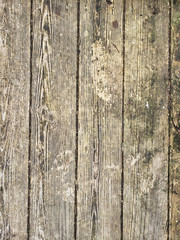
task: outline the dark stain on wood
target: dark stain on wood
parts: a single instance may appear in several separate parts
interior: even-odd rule
[[[117,20],[116,20],[112,22],[113,28],[118,28],[118,24]]]
[[[109,5],[113,4],[113,0],[106,0],[107,4],[111,4]]]

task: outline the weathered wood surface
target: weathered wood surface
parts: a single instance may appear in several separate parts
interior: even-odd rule
[[[80,87],[79,94],[79,116],[78,167],[78,190],[77,194],[78,204],[77,212],[78,216],[77,221],[77,239],[107,239],[120,239],[121,235],[121,171],[122,117],[122,86],[123,78],[122,69],[123,65],[122,48],[123,43],[122,20],[123,5],[121,1],[115,1],[114,4],[109,4],[105,1],[93,1],[87,0],[81,2],[80,13],[80,64],[79,83]]]
[[[157,239],[162,240],[166,239],[167,231],[167,214],[168,174],[168,69],[169,47],[168,43],[169,21],[169,8],[167,0],[153,1],[149,0],[143,1],[131,1],[126,1],[125,36],[125,98],[124,102],[125,106],[124,127],[124,202],[123,206],[124,216],[124,239]]]
[[[170,154],[171,152],[170,159],[170,239],[177,240],[180,238],[180,1],[176,0],[171,3],[171,43],[171,85],[171,100],[170,98],[171,104],[171,113],[170,117],[171,125],[171,143]]]
[[[111,240],[175,240],[180,239],[180,197],[179,168],[180,104],[179,100],[180,56],[179,49],[180,0],[33,0],[29,1],[17,0],[0,0],[0,138],[0,239],[35,240]]]
[[[29,4],[22,0],[8,1],[1,0],[0,3],[0,239],[3,240],[15,239],[19,240],[23,240],[27,238],[27,213],[28,191],[28,152],[29,130],[29,77],[30,39],[30,27],[29,23],[30,17],[30,8]]]
[[[35,0],[32,7],[33,19],[33,35],[32,58],[32,115],[31,138],[31,164],[30,219],[30,231],[29,235],[30,239],[64,239],[73,239],[74,235],[74,190],[75,148],[76,92],[76,28],[77,24],[76,11],[76,1],[52,1],[42,0],[44,1]]]

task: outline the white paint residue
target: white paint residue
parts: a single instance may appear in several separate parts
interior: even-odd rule
[[[135,159],[135,157],[132,157],[131,166],[131,167],[135,165],[140,159],[140,154],[138,154]]]
[[[99,40],[94,43],[92,47],[93,48],[92,65],[91,72],[93,79],[95,89],[98,96],[105,101],[109,101],[111,99],[111,95],[108,91],[108,81],[107,76],[105,72],[105,67],[104,65],[106,61],[106,53],[101,40]]]
[[[119,165],[115,165],[113,162],[111,165],[107,165],[106,168],[107,170],[111,170],[118,171],[119,169]]]
[[[93,80],[93,87],[98,97],[110,104],[117,105],[117,107],[119,107],[119,103],[118,99],[121,94],[122,80],[121,82],[120,76],[122,76],[122,70],[121,65],[122,67],[120,52],[118,51],[119,45],[115,46],[110,44],[108,46],[107,42],[105,47],[104,44],[101,39],[92,44],[92,49],[91,66],[90,70],[91,72],[91,76]]]
[[[87,30],[85,30],[84,33],[84,37],[87,37],[89,34]]]

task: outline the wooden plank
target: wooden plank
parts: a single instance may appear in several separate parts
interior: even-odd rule
[[[180,156],[180,0],[175,0],[171,2],[171,6],[172,10],[171,17],[171,28],[172,26],[171,35],[171,54],[172,52],[171,59],[172,63],[171,68],[171,124],[172,129],[171,132],[171,137],[170,174],[170,239],[177,240],[180,238],[180,179],[180,162],[179,164]]]
[[[80,50],[79,109],[79,143],[78,147],[79,151],[78,166],[78,192],[77,197],[78,203],[77,216],[77,239],[95,239],[99,240],[120,239],[121,233],[121,149],[122,107],[122,68],[123,64],[122,53],[122,36],[123,38],[122,16],[123,6],[122,1],[111,1],[91,0],[80,1],[80,37],[81,41]]]
[[[29,115],[28,104],[29,106],[29,85],[30,79],[29,70],[30,48],[30,38],[29,34],[30,30],[30,7],[29,3],[21,0],[7,1],[2,0],[0,3],[0,239],[12,239],[23,240],[27,238],[27,207],[28,185],[28,165]]]
[[[163,240],[167,238],[167,208],[168,202],[167,198],[168,182],[168,58],[169,52],[168,41],[169,19],[169,6],[167,0],[152,1],[150,0],[138,1],[128,0],[126,4],[125,39],[125,93],[124,98],[125,102],[124,123],[124,204],[123,210],[124,212],[124,239],[141,239],[145,240],[154,239]]]
[[[75,126],[76,106],[76,46],[77,4],[75,0],[62,1],[40,0],[35,0],[33,6],[33,51],[32,62],[33,70],[32,75],[33,79],[32,94],[32,133],[31,166],[31,196],[30,239],[73,239],[74,233],[74,176],[76,128]]]

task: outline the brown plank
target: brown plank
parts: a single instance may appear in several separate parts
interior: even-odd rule
[[[171,17],[171,62],[172,60],[171,69],[171,127],[171,139],[170,172],[170,239],[177,240],[180,238],[180,0],[171,1],[171,10],[172,8]]]
[[[75,126],[76,94],[76,31],[77,19],[76,17],[77,5],[76,1],[70,0],[67,1],[35,0],[33,4],[33,49],[32,64],[33,68],[32,77],[32,133],[31,166],[31,196],[30,239],[73,239],[74,233],[74,180],[75,148],[75,134],[76,130]]]
[[[29,71],[30,49],[30,3],[21,0],[7,1],[2,0],[0,3],[0,240],[12,239],[23,240],[27,238],[27,212],[28,178],[28,160],[29,120],[29,90],[30,76]]]
[[[120,239],[121,233],[121,159],[122,99],[122,68],[123,64],[122,55],[122,42],[123,37],[122,16],[123,6],[122,1],[112,1],[92,0],[94,1],[86,0],[80,2],[80,37],[81,41],[80,50],[80,62],[79,117],[79,143],[78,147],[79,151],[78,155],[78,189],[77,198],[78,202],[77,215],[77,239],[95,239],[99,240]]]
[[[125,43],[125,93],[124,98],[125,102],[124,123],[124,206],[124,239],[141,239],[145,240],[154,239],[163,240],[167,238],[167,234],[168,176],[168,60],[169,50],[168,41],[169,19],[169,6],[167,0],[152,1],[150,0],[140,1],[126,0]]]

